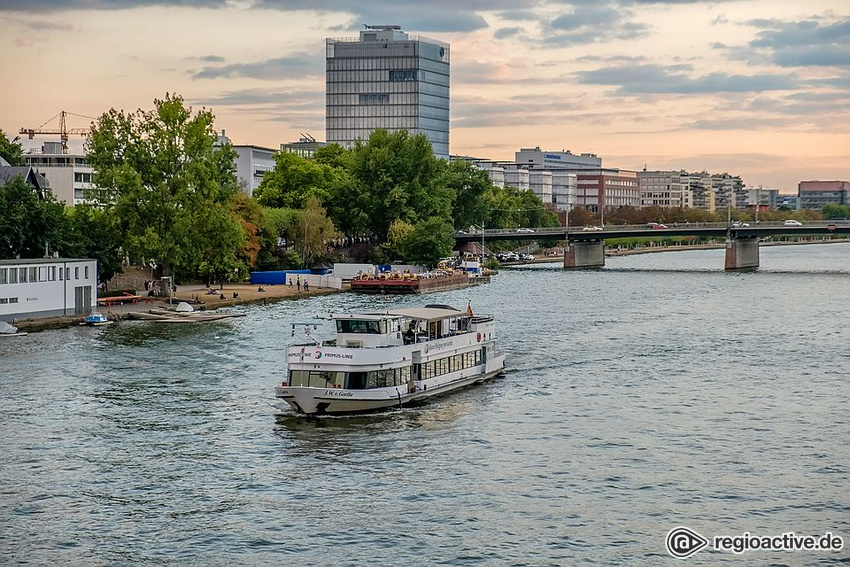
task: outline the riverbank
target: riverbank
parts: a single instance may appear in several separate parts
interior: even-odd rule
[[[278,301],[338,293],[342,290],[322,288],[305,291],[282,285],[263,285],[264,291],[259,291],[260,286],[249,284],[228,284],[222,289],[216,288],[216,294],[207,294],[208,288],[197,285],[179,286],[173,297],[173,305],[185,300],[197,310],[211,310],[247,304],[265,304]],[[13,323],[20,331],[33,332],[76,326],[85,321],[85,316],[74,315],[33,319],[17,320]],[[99,307],[98,311],[107,316],[109,320],[116,321],[129,319],[131,313],[146,312],[152,309],[162,309],[170,306],[164,300],[151,303],[143,302]]]

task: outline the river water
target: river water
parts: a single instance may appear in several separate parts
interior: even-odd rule
[[[667,531],[682,524],[703,535],[837,534],[847,541],[840,552],[749,552],[742,555],[705,549],[688,560],[693,565],[830,565],[850,562],[850,335],[847,304],[850,293],[850,244],[761,248],[762,269],[753,273],[724,273],[722,249],[609,258],[605,270],[569,272],[554,264],[503,270],[488,286],[421,297],[364,297],[342,294],[242,308],[245,318],[201,325],[163,326],[141,322],[43,332],[0,342],[0,560],[3,565],[618,565],[673,564],[663,545]],[[286,374],[283,349],[290,340],[290,324],[326,312],[435,302],[464,307],[469,298],[475,311],[496,315],[509,369],[504,377],[418,407],[369,416],[306,421],[276,406],[272,389]]]

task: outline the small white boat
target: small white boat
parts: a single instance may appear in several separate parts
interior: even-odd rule
[[[83,324],[89,326],[102,326],[111,324],[113,321],[109,320],[106,316],[98,312],[93,312],[87,316]]]
[[[28,335],[26,332],[19,332],[18,328],[4,321],[0,321],[0,338],[9,337],[20,337]]]
[[[472,310],[462,311],[443,305],[428,305],[423,308],[404,309],[375,313],[331,315],[336,328],[336,340],[321,342],[309,335],[311,323],[305,324],[305,340],[287,348],[288,378],[275,388],[275,396],[285,401],[299,413],[310,415],[358,413],[402,406],[487,380],[504,372],[505,356],[496,351],[496,327],[492,316],[472,314]]]

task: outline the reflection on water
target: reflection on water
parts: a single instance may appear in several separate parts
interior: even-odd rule
[[[840,307],[845,304],[850,245],[762,248],[762,269],[745,275],[722,272],[722,250],[610,258],[604,270],[571,272],[552,264],[504,270],[489,285],[420,297],[374,297],[343,294],[243,308],[246,317],[214,323],[170,326],[139,322],[34,333],[23,342],[0,341],[0,554],[8,564],[114,565],[206,564],[285,565],[440,564],[475,565],[658,564],[665,561],[664,536],[673,527],[684,523],[706,536],[730,533],[834,533],[850,537],[850,450],[842,440],[850,430],[845,368],[850,367],[850,349]],[[283,351],[290,338],[289,324],[326,313],[442,303],[464,307],[470,299],[476,312],[496,314],[509,367],[506,376],[421,405],[368,415],[305,420],[273,398],[273,388],[286,374]],[[688,560],[695,565],[835,564],[849,559],[847,551],[830,554],[753,553],[736,556],[702,552]]]

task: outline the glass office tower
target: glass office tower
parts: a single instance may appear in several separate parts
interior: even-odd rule
[[[345,147],[351,147],[356,139],[366,140],[373,130],[380,128],[390,131],[407,130],[413,135],[424,133],[432,145],[436,156],[448,159],[449,154],[450,62],[448,44],[426,38],[410,36],[397,26],[367,26],[360,34],[359,38],[327,39],[326,68],[326,139],[328,143],[337,143]]]

